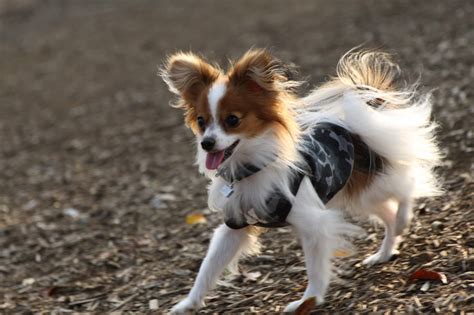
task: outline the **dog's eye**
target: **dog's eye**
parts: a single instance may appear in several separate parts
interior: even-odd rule
[[[197,116],[197,120],[198,126],[202,129],[206,128],[205,127],[205,119],[203,117],[199,116],[198,118]]]
[[[240,124],[240,120],[237,116],[233,115],[229,115],[225,120],[225,124],[229,127],[232,128],[236,127]]]

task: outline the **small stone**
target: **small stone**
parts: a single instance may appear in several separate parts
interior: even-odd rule
[[[37,281],[33,278],[25,278],[27,279],[23,279],[22,284],[24,286],[26,286],[34,284]]]
[[[154,208],[157,209],[160,209],[163,205],[159,197],[157,196],[156,196],[150,201],[150,205]]]
[[[354,275],[355,274],[355,270],[351,269],[346,269],[341,271],[340,271],[338,275],[343,278],[352,278]]]
[[[160,193],[162,194],[157,194],[151,199],[150,204],[153,208],[157,209],[161,209],[166,208],[166,202],[171,202],[176,200],[177,199],[175,195],[168,193]]]
[[[426,292],[428,291],[430,287],[430,283],[429,282],[425,282],[420,289],[421,291]]]
[[[159,306],[158,300],[157,299],[153,299],[149,301],[149,306],[150,310],[158,310]]]
[[[79,211],[74,208],[68,208],[63,211],[64,215],[68,216],[72,218],[76,218],[80,216],[80,215]]]
[[[170,193],[160,193],[162,194],[158,194],[155,196],[159,198],[163,201],[175,201],[177,199],[176,196]]]
[[[27,202],[23,207],[23,209],[28,211],[32,210],[38,206],[38,202],[35,200],[31,200]]]
[[[434,221],[433,223],[432,221],[431,227],[432,225],[432,229],[437,230],[442,230],[443,228],[444,227],[442,222],[438,221]]]

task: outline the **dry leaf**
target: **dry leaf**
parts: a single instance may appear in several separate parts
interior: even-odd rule
[[[351,254],[347,251],[340,249],[333,251],[333,257],[339,258],[351,256],[349,255]]]
[[[316,304],[316,299],[315,297],[311,297],[307,299],[296,309],[294,314],[297,315],[303,315],[310,314],[313,309],[315,308]]]
[[[192,225],[193,224],[207,223],[207,221],[205,217],[202,213],[197,213],[193,214],[190,214],[186,216],[186,224]]]
[[[418,269],[410,275],[409,280],[408,278],[408,283],[410,283],[417,280],[428,280],[439,281],[443,283],[443,284],[447,284],[447,277],[442,273],[428,270],[424,269]]]

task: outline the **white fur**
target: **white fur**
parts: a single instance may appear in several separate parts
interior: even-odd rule
[[[402,169],[407,170],[417,183],[409,185],[410,195],[414,197],[430,196],[437,195],[440,191],[436,180],[433,175],[432,169],[439,163],[440,155],[434,139],[434,131],[436,124],[430,122],[431,106],[429,95],[417,100],[405,92],[400,93],[371,90],[360,92],[341,83],[315,91],[302,100],[306,110],[298,117],[303,126],[309,126],[319,121],[330,121],[341,125],[361,137],[364,142],[374,151],[389,160],[391,166],[397,171]],[[366,102],[375,98],[388,99],[393,103],[402,106],[402,108],[391,109],[383,108],[377,110],[367,106]]]
[[[304,177],[294,203],[292,210],[289,214],[287,220],[292,226],[301,241],[305,256],[305,260],[308,277],[308,285],[302,298],[290,304],[285,308],[284,312],[294,312],[299,305],[309,298],[315,297],[318,304],[324,302],[324,297],[328,287],[331,275],[331,260],[334,251],[339,249],[350,250],[351,246],[345,237],[353,237],[361,233],[361,229],[349,223],[345,222],[340,211],[334,210],[328,210],[316,193],[308,177]]]
[[[310,297],[316,297],[318,303],[322,303],[329,284],[331,273],[331,260],[333,252],[338,249],[350,250],[351,246],[345,237],[352,237],[362,232],[360,228],[345,222],[341,212],[334,210],[327,210],[315,192],[309,179],[305,177],[294,200],[294,206],[288,217],[288,221],[293,227],[296,233],[300,237],[305,254],[309,285],[302,299],[290,304],[285,311],[293,311],[305,300]],[[215,284],[218,277],[229,264],[234,265],[241,254],[254,254],[259,252],[259,246],[256,236],[249,234],[247,228],[235,230],[229,229],[226,225],[221,225],[216,229],[207,254],[202,264],[195,282],[188,296],[174,307],[170,312],[179,314],[198,309],[204,305],[204,296]]]
[[[216,143],[214,147],[215,150],[224,150],[231,146],[236,140],[240,140],[238,136],[225,133],[224,131],[218,123],[214,122],[213,122],[206,128],[205,132],[202,137],[199,137],[199,139],[207,137],[210,137],[215,139]],[[208,153],[204,151],[203,153],[207,154]]]
[[[440,157],[433,134],[436,125],[430,122],[431,105],[429,96],[415,99],[411,90],[394,92],[380,91],[367,86],[364,91],[344,80],[340,80],[316,90],[301,100],[302,105],[298,110],[297,120],[303,130],[323,121],[339,124],[360,137],[371,149],[388,161],[382,174],[377,174],[369,187],[356,197],[349,196],[345,190],[341,191],[325,206],[318,197],[308,179],[304,179],[296,196],[289,192],[288,183],[298,161],[302,157],[294,152],[286,156],[277,136],[270,130],[255,138],[242,137],[234,153],[222,166],[235,171],[244,163],[251,162],[258,166],[266,166],[259,172],[236,183],[234,187],[235,192],[229,199],[221,195],[220,188],[226,183],[221,177],[215,177],[215,171],[205,170],[205,152],[198,147],[197,162],[201,171],[212,179],[209,189],[209,206],[216,211],[223,211],[225,217],[234,216],[245,218],[251,206],[264,204],[268,197],[276,188],[281,190],[294,205],[287,219],[300,239],[304,250],[308,275],[308,286],[302,298],[287,306],[286,311],[293,311],[306,299],[315,296],[318,303],[322,303],[330,280],[331,272],[331,258],[335,249],[351,247],[346,238],[354,236],[359,232],[357,227],[345,222],[339,209],[358,217],[375,215],[385,224],[385,237],[379,250],[363,261],[368,265],[387,261],[395,253],[403,231],[408,225],[412,215],[411,206],[414,197],[438,195],[440,191],[432,170],[438,163]],[[221,226],[216,232],[192,290],[186,299],[172,309],[177,313],[199,308],[203,303],[204,295],[213,285],[225,266],[236,259],[244,246],[255,243],[246,233],[246,229],[234,230]],[[368,106],[367,102],[375,99],[382,99],[399,107],[393,109],[383,105],[377,109]],[[209,99],[216,99],[219,93],[215,92]],[[229,135],[221,134],[221,138],[226,140]],[[295,143],[295,151],[299,143]]]
[[[197,278],[187,298],[183,300],[172,308],[171,312],[180,314],[198,309],[204,305],[204,298],[207,292],[214,287],[218,277],[229,264],[235,265],[239,257],[243,254],[256,254],[259,250],[259,245],[256,237],[249,233],[249,229],[245,228],[237,230],[233,230],[224,225],[220,225],[215,231],[207,254],[201,265]]]
[[[440,155],[434,137],[435,124],[430,122],[431,106],[429,95],[415,100],[413,91],[389,92],[381,91],[371,88],[361,91],[356,87],[339,82],[315,91],[303,99],[305,109],[300,112],[299,120],[304,127],[319,121],[328,121],[336,123],[359,135],[369,147],[388,161],[383,174],[376,177],[370,187],[355,198],[348,199],[343,190],[327,205],[345,209],[350,213],[357,216],[377,216],[385,225],[385,236],[379,251],[363,261],[368,265],[388,261],[397,251],[397,246],[401,239],[400,235],[410,222],[412,215],[411,205],[414,198],[434,196],[441,193],[432,169],[439,164]],[[400,107],[391,109],[383,107],[376,109],[367,106],[366,102],[377,98],[386,100]]]
[[[261,209],[265,209],[265,203],[271,193],[278,189],[291,201],[295,198],[289,189],[289,181],[292,169],[287,165],[288,161],[284,159],[284,156],[275,156],[275,152],[277,152],[279,143],[276,136],[270,130],[257,138],[242,138],[240,143],[236,148],[230,159],[224,162],[223,167],[229,167],[234,173],[243,163],[251,161],[258,167],[262,167],[262,170],[255,174],[234,184],[234,193],[228,198],[222,195],[220,191],[223,185],[228,184],[220,177],[214,177],[209,188],[209,198],[208,202],[211,209],[222,212],[224,212],[224,218],[233,217],[243,218],[251,208]],[[265,213],[258,213],[259,218],[265,217]],[[255,152],[260,152],[256,157]]]
[[[210,111],[214,121],[216,122],[218,120],[217,117],[217,111],[219,103],[222,98],[225,94],[227,89],[226,84],[227,83],[222,81],[218,81],[213,84],[209,90],[208,95],[208,102],[210,107]]]
[[[218,110],[220,101],[225,94],[227,90],[227,86],[225,81],[218,81],[213,84],[209,90],[208,94],[208,98],[209,108],[211,113],[212,119],[210,123],[206,128],[205,132],[202,136],[198,136],[199,144],[203,138],[208,137],[214,138],[216,142],[214,149],[219,151],[224,150],[233,144],[236,140],[240,139],[237,136],[233,135],[226,134],[222,128],[219,123],[218,114]],[[202,162],[205,161],[205,157],[207,153],[203,151],[198,158],[203,158]]]

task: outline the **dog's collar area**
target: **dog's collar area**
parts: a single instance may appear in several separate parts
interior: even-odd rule
[[[228,199],[234,192],[233,188],[235,183],[243,179],[251,176],[257,173],[268,165],[268,164],[262,167],[258,167],[254,165],[250,164],[245,164],[237,170],[237,172],[232,173],[230,168],[222,168],[217,172],[216,177],[220,176],[229,183],[222,186],[221,190],[220,190],[223,195]]]
[[[216,177],[221,177],[229,183],[234,183],[251,176],[257,173],[265,167],[267,166],[265,166],[261,168],[251,164],[245,164],[235,172],[233,175],[230,169],[231,168],[222,168],[217,172]]]

